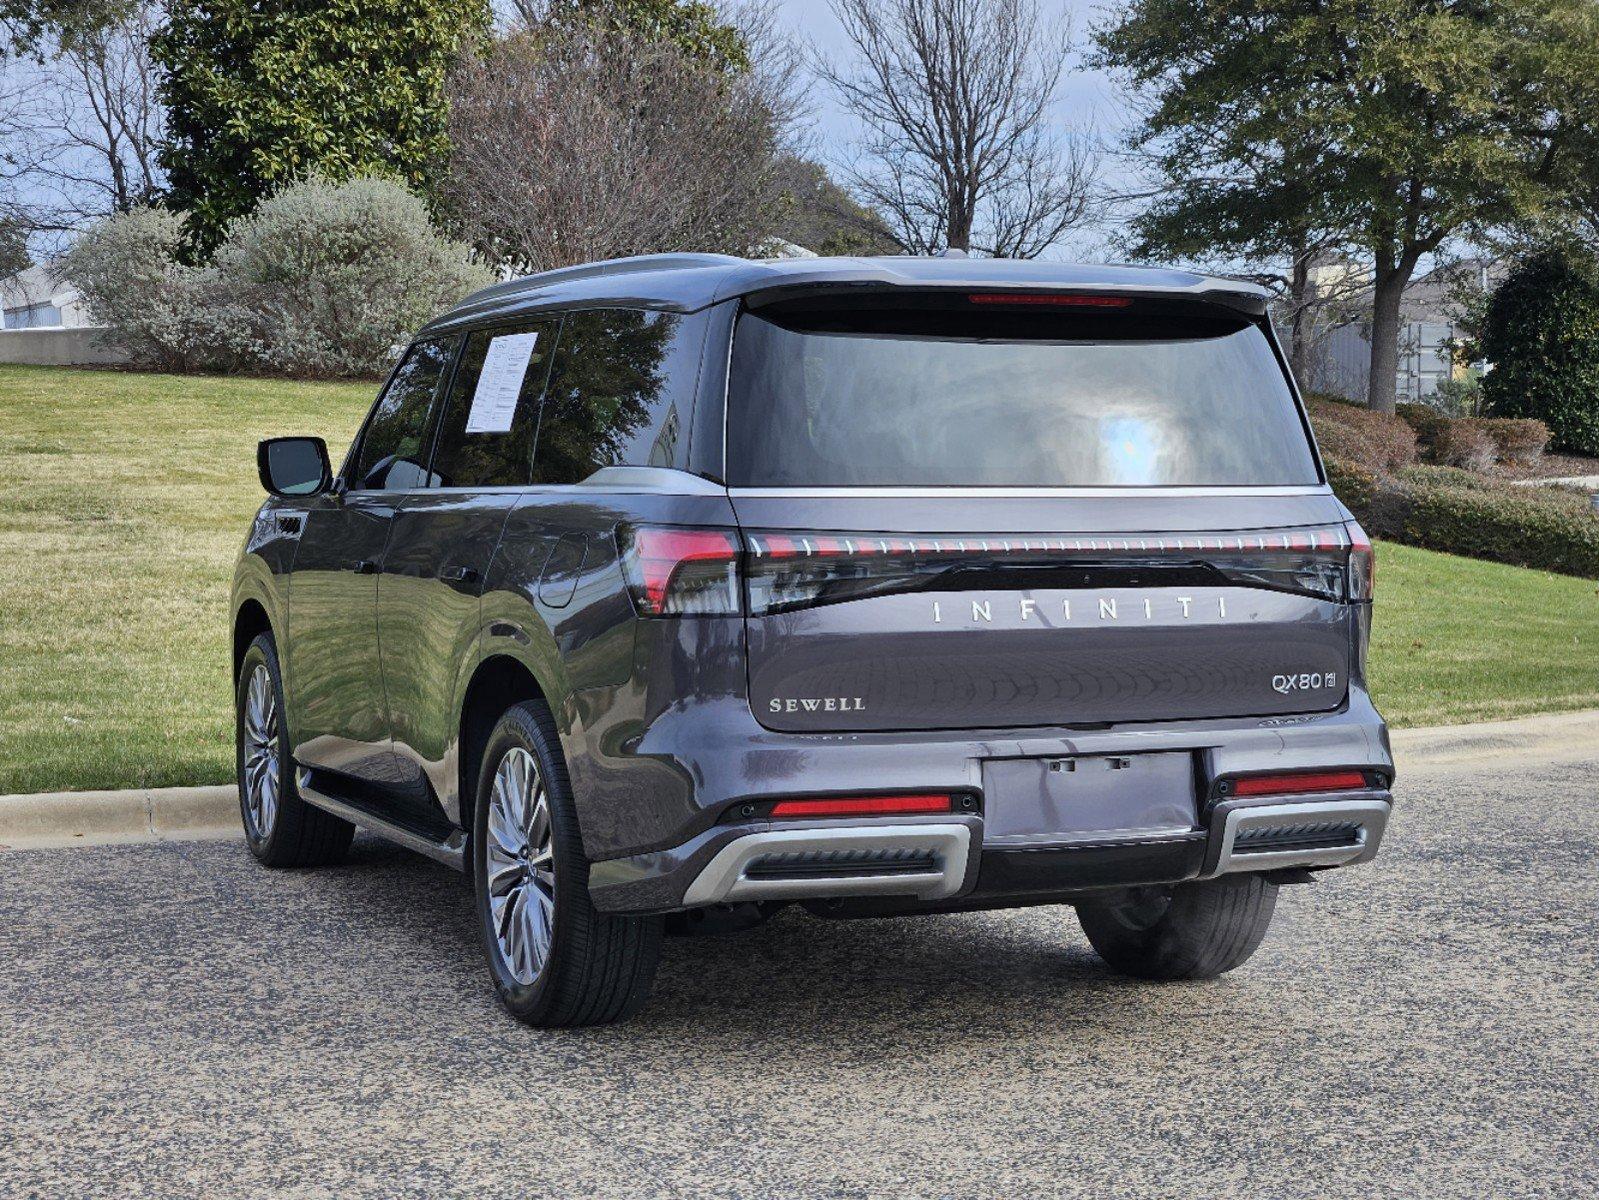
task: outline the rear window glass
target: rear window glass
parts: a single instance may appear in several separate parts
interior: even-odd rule
[[[741,486],[1144,486],[1310,485],[1319,482],[1312,451],[1281,368],[1262,330],[1242,318],[1125,314],[875,311],[855,314],[742,315],[736,326],[729,383],[727,449],[729,483]]]

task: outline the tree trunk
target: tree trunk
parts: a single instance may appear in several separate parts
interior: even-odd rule
[[[1293,260],[1289,299],[1291,311],[1290,369],[1302,391],[1307,385],[1309,368],[1310,312],[1309,254],[1302,245],[1296,248]]]
[[[1374,285],[1368,387],[1368,406],[1375,411],[1392,414],[1396,407],[1396,381],[1401,302],[1413,268],[1385,267],[1379,262]]]

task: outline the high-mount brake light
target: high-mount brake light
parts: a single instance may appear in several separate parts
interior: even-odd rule
[[[1089,294],[1014,293],[971,293],[966,297],[971,304],[988,305],[1117,309],[1131,306],[1134,302],[1130,297]]]
[[[771,809],[771,817],[826,817],[903,815],[951,812],[954,807],[953,797],[947,794],[913,794],[902,795],[815,798],[778,801]]]
[[[735,532],[725,529],[636,525],[623,527],[618,534],[623,569],[638,613],[645,616],[736,615],[741,611],[737,566],[742,547]]]
[[[1332,792],[1367,789],[1370,785],[1364,772],[1352,770],[1249,776],[1237,779],[1233,784],[1231,794],[1236,797],[1249,797]]]

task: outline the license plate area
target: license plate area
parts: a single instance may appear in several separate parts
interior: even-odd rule
[[[1093,841],[1187,833],[1196,827],[1197,817],[1193,755],[1184,751],[1139,754],[986,760],[983,764],[985,846]]]

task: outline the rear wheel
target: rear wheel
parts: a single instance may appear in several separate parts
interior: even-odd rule
[[[283,720],[284,703],[275,642],[270,633],[256,637],[242,660],[236,694],[236,761],[242,823],[250,850],[265,866],[282,867],[321,865],[343,860],[354,832],[352,824],[308,804],[299,796]]]
[[[1093,948],[1114,970],[1140,978],[1162,980],[1211,978],[1231,970],[1245,962],[1261,944],[1273,914],[1278,887],[1257,875],[1242,874],[1170,887],[1136,889],[1113,900],[1078,904],[1079,921]]]
[[[613,1022],[630,1016],[644,1004],[654,975],[662,929],[661,918],[605,915],[595,909],[588,893],[589,863],[583,853],[570,788],[551,718],[544,705],[528,701],[511,708],[495,727],[483,756],[473,824],[472,867],[476,905],[486,958],[499,998],[516,1018],[535,1026],[571,1026]]]

